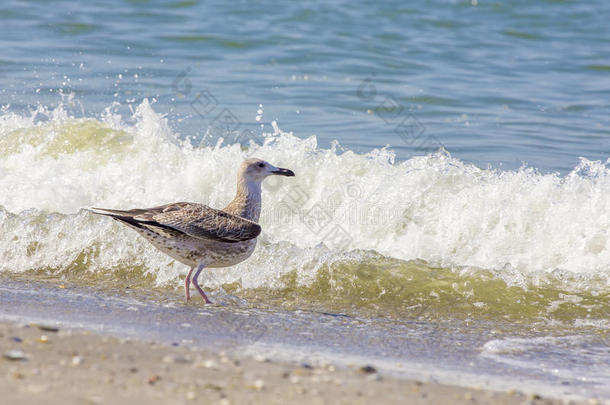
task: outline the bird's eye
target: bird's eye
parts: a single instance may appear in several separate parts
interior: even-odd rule
[[[260,163],[259,162],[258,167],[262,168],[266,165],[264,163]]]

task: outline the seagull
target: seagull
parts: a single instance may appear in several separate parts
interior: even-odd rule
[[[257,238],[262,231],[258,222],[261,210],[261,182],[270,175],[295,176],[294,172],[288,169],[279,168],[259,158],[249,158],[242,163],[238,170],[236,196],[222,211],[203,204],[186,202],[177,202],[150,208],[123,210],[92,208],[94,213],[107,216],[134,229],[161,251],[180,262],[189,266],[190,270],[185,278],[185,299],[189,301],[191,282],[207,304],[212,304],[198,283],[198,278],[203,268],[215,268],[232,266],[246,260],[254,251]]]

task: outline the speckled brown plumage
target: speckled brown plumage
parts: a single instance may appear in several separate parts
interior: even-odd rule
[[[259,219],[261,207],[261,182],[269,175],[295,176],[292,171],[276,167],[260,159],[247,159],[241,164],[238,175],[236,196],[223,211],[198,203],[180,202],[142,209],[121,210],[93,208],[94,213],[108,216],[131,227],[143,236],[157,248],[175,259],[191,267],[185,281],[185,294],[187,301],[190,297],[189,290],[192,271],[197,267],[197,271],[191,280],[207,304],[209,300],[196,281],[203,267],[225,267],[234,265],[248,258],[254,251],[257,238],[261,231],[260,225],[256,223]]]

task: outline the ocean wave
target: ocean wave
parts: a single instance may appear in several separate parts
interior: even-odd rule
[[[297,300],[309,295],[318,300],[327,294],[341,302],[396,306],[404,309],[435,306],[445,294],[472,310],[526,302],[541,309],[536,314],[553,313],[569,305],[598,314],[607,309],[610,286],[610,248],[608,232],[610,203],[610,163],[583,159],[569,175],[543,174],[527,166],[515,171],[486,170],[453,158],[446,150],[397,162],[391,148],[381,148],[362,155],[342,148],[337,142],[330,149],[319,148],[315,137],[301,139],[273,124],[273,132],[260,134],[260,144],[252,143],[246,148],[238,144],[194,145],[171,130],[166,119],[144,101],[130,118],[113,114],[111,107],[95,118],[75,118],[60,107],[19,114],[4,109],[0,115],[0,255],[0,273],[42,272],[80,277],[131,277],[153,285],[173,284],[187,269],[156,250],[130,230],[85,209],[92,206],[125,208],[156,205],[176,201],[195,201],[221,208],[233,197],[237,164],[247,156],[256,156],[295,171],[297,178],[271,178],[264,182],[262,223],[263,233],[254,256],[240,265],[207,273],[202,281],[210,288],[238,285],[245,293],[263,288]]]

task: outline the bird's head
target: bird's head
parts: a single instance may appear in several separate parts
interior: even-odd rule
[[[246,181],[261,182],[267,177],[271,175],[291,176],[295,176],[294,172],[288,169],[279,168],[261,159],[255,158],[249,158],[243,162],[240,168],[240,174]]]

